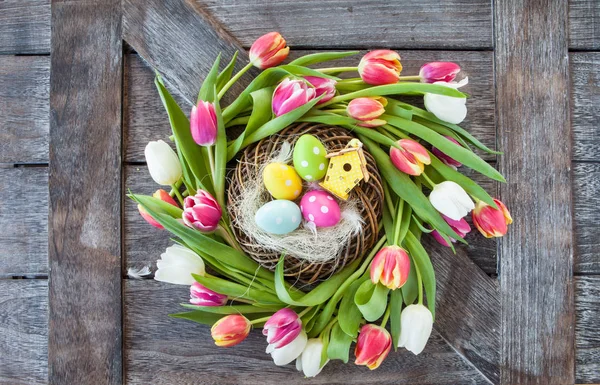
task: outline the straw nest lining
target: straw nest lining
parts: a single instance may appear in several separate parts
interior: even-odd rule
[[[320,139],[329,153],[343,149],[353,137],[348,131],[338,127],[311,123],[298,123],[289,127],[277,134],[248,147],[242,154],[235,169],[232,173],[228,191],[228,211],[231,218],[233,231],[243,250],[252,258],[267,269],[274,270],[281,256],[281,252],[257,240],[251,231],[245,231],[239,220],[248,216],[238,204],[246,194],[253,192],[262,168],[279,153],[286,142],[293,146],[298,138],[304,134],[311,134]],[[326,279],[370,250],[378,239],[378,224],[381,218],[384,198],[382,183],[375,161],[365,149],[364,153],[370,178],[368,182],[363,181],[353,189],[348,200],[348,205],[341,204],[342,210],[346,205],[348,213],[357,213],[362,220],[362,231],[355,232],[344,238],[344,244],[337,248],[339,254],[331,260],[320,263],[318,256],[311,261],[294,255],[286,255],[284,263],[284,274],[293,281],[308,284]],[[265,203],[271,199],[266,191],[261,198]]]

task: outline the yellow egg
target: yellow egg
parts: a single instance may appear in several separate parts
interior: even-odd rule
[[[263,175],[263,181],[267,190],[276,199],[294,200],[299,197],[302,191],[302,181],[293,167],[280,163],[271,163],[264,168]]]

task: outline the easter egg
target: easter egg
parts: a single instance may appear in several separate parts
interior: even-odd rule
[[[293,153],[293,163],[296,170],[302,179],[310,182],[319,180],[325,177],[329,160],[326,156],[327,154],[326,150],[322,143],[314,136],[308,134],[304,134],[298,139],[295,145]]]
[[[302,214],[305,220],[313,223],[318,227],[329,227],[334,226],[340,221],[341,215],[340,208],[337,202],[331,194],[325,191],[316,190],[308,192],[302,197],[300,206]]]
[[[299,208],[294,202],[287,200],[274,200],[263,205],[255,214],[255,221],[258,227],[268,233],[275,234],[285,234],[293,231],[297,229],[301,222],[301,213]]]
[[[276,199],[296,200],[302,192],[302,181],[296,172],[293,167],[280,163],[271,163],[266,166],[263,172],[263,181],[267,190]]]

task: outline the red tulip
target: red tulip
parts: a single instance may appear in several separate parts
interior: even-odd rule
[[[393,245],[384,247],[377,253],[372,262],[370,272],[371,281],[375,284],[380,283],[392,290],[398,289],[403,286],[408,278],[410,270],[410,259],[408,254],[403,248]]]
[[[190,288],[190,303],[194,305],[203,306],[222,306],[226,304],[228,299],[227,295],[220,294],[209,289],[197,282],[194,282]]]
[[[424,170],[425,165],[429,165],[431,161],[430,157],[426,149],[422,145],[415,141],[410,139],[402,139],[397,142],[403,149],[399,149],[395,147],[390,147],[390,158],[395,167],[406,174],[416,176],[421,175]]]
[[[451,157],[447,155],[438,149],[434,147],[432,149],[432,153],[445,164],[455,169],[461,166],[462,164]],[[461,146],[458,141],[457,142],[454,138],[447,136],[444,137],[459,146]]]
[[[355,354],[356,358],[355,363],[357,365],[366,365],[369,369],[373,370],[379,367],[380,365],[390,352],[392,344],[391,336],[385,328],[371,324],[366,324],[361,329],[357,341],[355,349]]]
[[[454,231],[458,235],[463,239],[471,230],[471,228],[467,221],[463,218],[459,220],[454,220],[442,214],[441,214],[443,218]],[[440,234],[437,230],[433,230],[431,234],[437,242],[446,247],[450,247],[450,245]],[[453,243],[457,241],[451,238],[450,239]]]
[[[204,232],[209,232],[214,231],[217,227],[222,215],[222,209],[213,196],[204,190],[199,190],[195,196],[189,196],[185,198],[184,203],[183,221],[188,226]]]
[[[305,76],[304,79],[308,81],[315,89],[316,94],[315,97],[319,97],[322,95],[324,95],[317,104],[320,104],[328,101],[334,97],[336,93],[336,86],[337,82],[335,80],[326,78],[311,76]]]
[[[316,90],[305,81],[297,79],[293,80],[286,78],[277,86],[273,94],[272,105],[272,109],[275,115],[280,116],[297,108],[302,106],[315,98]]]
[[[236,345],[242,342],[249,334],[251,327],[250,321],[246,317],[236,314],[226,316],[218,320],[211,328],[211,335],[217,346],[228,347]]]
[[[478,202],[472,214],[473,222],[479,231],[487,238],[504,236],[506,234],[508,225],[512,223],[512,218],[508,210],[504,204],[497,199],[493,199],[499,209],[495,209],[482,201]]]
[[[269,68],[280,64],[288,55],[289,51],[289,47],[286,47],[286,41],[279,32],[270,32],[258,38],[252,45],[249,52],[249,57],[253,65],[261,69]]]
[[[198,145],[205,146],[211,146],[215,144],[217,135],[217,121],[215,108],[214,104],[200,100],[197,106],[193,106],[190,118],[190,127],[193,139]]]
[[[421,82],[429,83],[433,83],[438,81],[449,82],[455,79],[456,76],[461,70],[459,65],[455,63],[449,62],[431,62],[423,65],[420,70],[419,75],[421,78]]]
[[[179,207],[177,203],[166,191],[162,189],[158,189],[153,195],[153,197],[159,199],[176,207]],[[140,214],[148,223],[157,228],[163,229],[163,226],[159,223],[140,205],[138,205],[138,210]]]
[[[358,71],[363,81],[372,85],[381,85],[397,83],[399,78],[402,67],[399,54],[397,52],[389,50],[375,50],[366,54],[361,60],[358,67]]]
[[[351,118],[361,121],[361,123],[357,125],[364,127],[377,127],[386,124],[386,120],[378,119],[385,111],[385,105],[387,105],[387,99],[380,97],[361,97],[352,100],[348,105],[346,111]]]

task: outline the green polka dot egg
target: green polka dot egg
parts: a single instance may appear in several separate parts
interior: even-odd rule
[[[305,134],[298,139],[295,145],[293,153],[293,163],[297,173],[302,179],[309,182],[316,181],[324,178],[326,174],[329,161],[326,157],[327,153],[323,144],[314,135]]]

